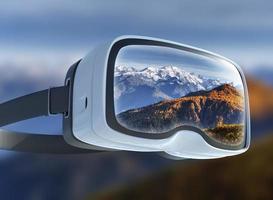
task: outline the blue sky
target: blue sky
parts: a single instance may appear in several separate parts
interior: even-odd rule
[[[121,66],[132,67],[138,70],[141,70],[148,67],[152,67],[159,68],[165,66],[174,66],[191,73],[198,75],[200,75],[225,82],[233,83],[235,85],[242,85],[241,77],[238,71],[233,64],[223,60],[218,60],[207,57],[187,51],[178,50],[167,47],[149,46],[142,46],[133,45],[124,47],[119,51],[116,61],[115,66]]]
[[[84,55],[97,44],[121,35],[128,34],[149,36],[172,40],[206,49],[223,55],[242,65],[245,70],[264,67],[272,68],[273,64],[273,19],[273,1],[267,0],[245,0],[239,1],[235,0],[225,1],[214,0],[202,1],[174,0],[165,1],[161,0],[146,0],[133,1],[117,0],[113,1],[99,0],[80,0],[76,1],[68,0],[28,0],[24,1],[18,0],[0,1],[0,101],[4,101],[27,93],[53,86],[62,84],[67,68]],[[50,129],[56,128],[53,132],[57,132],[61,127],[55,125],[61,121],[54,119],[50,121],[32,122],[40,129],[49,127],[51,123]]]

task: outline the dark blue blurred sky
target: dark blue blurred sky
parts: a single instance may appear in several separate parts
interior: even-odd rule
[[[273,50],[273,1],[267,0],[251,0],[243,1],[231,0],[227,1],[211,0],[204,1],[174,0],[163,1],[159,0],[141,0],[135,1],[117,0],[113,1],[99,0],[81,0],[75,1],[69,0],[46,0],[42,1],[34,0],[11,0],[9,1],[0,1],[0,102],[11,98],[51,86],[62,85],[67,68],[84,55],[96,44],[120,35],[129,34],[150,36],[173,40],[211,50],[230,58],[242,65],[245,70],[256,68],[272,68],[273,64],[272,54]],[[39,123],[35,120],[34,124],[39,127],[43,124],[47,125],[46,121]],[[61,120],[52,120],[51,123],[57,124]]]
[[[225,53],[239,61],[245,62],[249,59],[261,62],[272,62],[269,56],[265,58],[272,50],[273,38],[273,2],[269,0],[227,1],[212,0],[204,1],[187,1],[183,0],[157,1],[150,0],[128,1],[123,0],[109,1],[102,0],[56,1],[51,0],[43,1],[26,1],[15,0],[11,1],[1,1],[0,6],[0,25],[1,29],[0,36],[2,60],[4,55],[10,51],[19,54],[23,51],[30,56],[43,58],[43,55],[54,57],[60,54],[67,54],[79,55],[87,51],[95,44],[110,38],[125,34],[136,34],[160,37],[207,48]]]

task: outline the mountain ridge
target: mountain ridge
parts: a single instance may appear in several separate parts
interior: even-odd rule
[[[155,103],[161,100],[166,99],[171,99],[180,97],[190,93],[202,90],[209,90],[214,88],[224,83],[216,79],[213,79],[193,73],[190,73],[180,68],[174,66],[152,67],[147,67],[141,70],[138,70],[132,67],[116,66],[115,70],[114,95],[115,100],[117,101],[116,112],[121,112],[133,107],[139,107]],[[143,99],[136,102],[133,100],[138,99],[139,96],[145,96],[145,100]]]
[[[192,125],[204,128],[208,128],[215,127],[221,117],[224,124],[237,124],[241,123],[244,115],[243,113],[244,109],[244,100],[242,94],[236,90],[236,88],[228,84],[224,84],[209,91],[205,91],[200,96],[200,92],[196,92],[196,96],[192,95],[170,100],[166,100],[147,106],[126,111],[117,115],[117,118],[120,123],[128,126],[128,128],[135,130],[141,127],[142,131],[152,130],[154,132],[158,132],[161,130],[166,131],[181,125]]]

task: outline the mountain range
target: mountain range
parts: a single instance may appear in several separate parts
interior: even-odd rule
[[[116,66],[114,75],[115,79],[114,88],[114,96],[116,103],[115,108],[116,113],[120,113],[129,109],[134,108],[142,107],[147,105],[156,103],[162,100],[178,98],[192,92],[203,90],[209,90],[228,82],[226,82],[199,75],[194,73],[190,73],[180,68],[174,66],[154,67],[148,67],[141,70],[138,70],[132,67]],[[146,97],[144,98],[138,98],[140,97]]]
[[[227,84],[224,84],[208,91],[201,91],[193,92],[181,98],[166,100],[147,106],[140,108],[132,109],[121,113],[116,117],[120,123],[130,129],[148,132],[164,132],[182,125],[192,125],[201,128],[215,128],[220,118],[222,124],[239,124],[243,122],[244,116],[244,99],[240,91],[231,85]]]

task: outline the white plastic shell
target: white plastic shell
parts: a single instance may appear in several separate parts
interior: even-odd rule
[[[168,138],[162,139],[148,139],[132,136],[118,132],[109,127],[106,120],[106,98],[107,64],[110,51],[113,45],[120,40],[130,38],[147,39],[157,41],[161,41],[202,51],[221,58],[231,63],[241,71],[238,65],[225,58],[207,51],[190,46],[154,38],[138,36],[122,36],[111,42],[101,45],[94,49],[86,56],[82,59],[77,68],[75,76],[73,92],[73,108],[72,112],[73,120],[73,134],[78,140],[95,146],[119,150],[124,150],[146,152],[165,152],[173,156],[185,158],[204,159],[217,158],[239,154],[244,152],[249,148],[250,142],[250,125],[249,116],[247,119],[247,139],[245,148],[238,150],[229,150],[217,148],[207,143],[199,134],[192,131],[180,131]],[[245,85],[246,97],[247,99],[247,90],[245,80],[243,80]],[[86,97],[88,103],[86,109],[84,104]],[[246,105],[248,110],[248,105]]]

